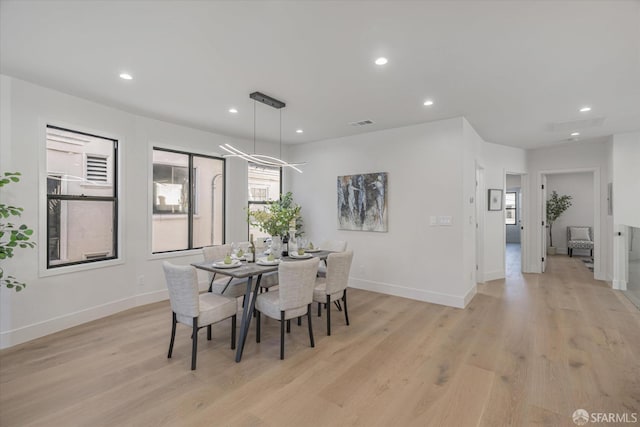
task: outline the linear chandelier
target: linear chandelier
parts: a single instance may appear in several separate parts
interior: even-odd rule
[[[249,95],[254,101],[253,129],[254,149],[254,154],[248,154],[238,149],[227,143],[218,147],[228,152],[222,157],[238,157],[250,162],[261,165],[280,168],[287,167],[291,168],[300,173],[303,172],[298,167],[308,162],[294,163],[289,163],[279,158],[265,155],[255,154],[256,150],[256,106],[255,101],[258,101],[277,109],[280,110],[280,157],[282,157],[282,108],[286,106],[284,102],[268,96],[259,92],[254,92]]]

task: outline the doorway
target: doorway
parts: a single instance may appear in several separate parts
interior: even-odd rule
[[[522,251],[523,233],[524,228],[523,223],[523,217],[522,176],[519,174],[513,174],[507,173],[505,176],[504,218],[505,236],[505,275],[507,278],[516,276],[520,277],[523,270],[523,265],[522,261],[523,257]]]
[[[581,269],[590,270],[594,277],[598,278],[600,270],[599,250],[600,218],[599,171],[594,169],[544,171],[540,176],[540,194],[541,206],[540,213],[542,226],[540,230],[541,254],[541,272],[544,273],[549,263],[555,259],[559,261],[561,257],[573,258],[572,262]],[[548,200],[554,196],[554,191],[557,197],[570,196],[570,206],[554,221],[550,224],[546,215]],[[569,229],[577,229],[588,230],[588,234],[591,241],[592,249],[570,249]]]

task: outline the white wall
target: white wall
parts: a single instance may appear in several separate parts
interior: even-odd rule
[[[0,347],[6,347],[141,304],[166,298],[166,287],[161,270],[161,260],[166,259],[182,264],[201,260],[199,249],[174,255],[152,256],[150,248],[150,221],[151,149],[154,145],[211,155],[219,154],[218,144],[228,142],[243,148],[250,148],[253,143],[142,117],[4,76],[0,76],[0,105],[2,109],[0,116],[0,171],[22,171],[22,182],[4,188],[1,194],[3,202],[25,207],[22,222],[32,226],[38,239],[38,249],[17,251],[15,257],[3,264],[6,274],[13,274],[28,285],[21,293],[0,288]],[[120,261],[81,266],[81,271],[67,267],[55,269],[55,273],[73,272],[51,275],[46,271],[40,271],[46,247],[43,213],[46,201],[40,186],[44,179],[44,127],[47,122],[115,138],[120,141],[120,229]],[[247,177],[246,162],[231,158],[227,163],[226,240],[246,240],[247,228],[243,209],[247,200]],[[271,147],[270,155],[277,153],[277,147]]]
[[[567,247],[566,228],[569,226],[588,226],[593,227],[594,221],[594,208],[593,173],[578,173],[556,174],[547,175],[547,195],[549,199],[554,189],[559,196],[568,195],[572,197],[571,201],[572,205],[558,219],[552,226],[553,239],[553,243],[556,248],[558,253],[564,254],[568,253]],[[576,250],[573,255],[582,254],[588,254],[584,251]],[[547,243],[549,246],[549,239]]]
[[[614,204],[613,215],[615,224],[623,224],[629,226],[640,227],[640,132],[634,133],[618,134],[613,136],[613,181],[614,185],[613,192],[613,200]]]
[[[594,191],[594,204],[601,209],[596,208],[594,228],[594,275],[597,280],[610,280],[612,276],[612,267],[607,254],[611,253],[613,241],[613,231],[607,217],[607,180],[609,163],[610,141],[606,138],[596,140],[582,141],[528,151],[527,160],[531,178],[530,182],[531,202],[528,209],[533,226],[529,256],[529,260],[533,272],[541,272],[541,236],[542,230],[541,223],[542,219],[541,204],[541,174],[564,172],[580,172],[593,171],[596,184]]]
[[[314,242],[330,239],[346,240],[350,249],[354,249],[354,260],[351,272],[350,286],[459,307],[463,307],[475,291],[472,271],[463,251],[468,210],[463,204],[463,194],[470,192],[468,182],[463,191],[463,165],[470,162],[463,159],[463,151],[468,144],[463,139],[463,119],[458,118],[431,123],[374,132],[290,147],[288,151],[292,161],[309,161],[302,174],[293,174],[290,185],[296,201],[301,204],[306,234]],[[337,215],[336,180],[338,176],[373,172],[388,172],[388,233],[337,230]],[[429,226],[429,216],[452,216],[452,226]]]
[[[500,189],[505,190],[505,176],[506,172],[527,173],[527,152],[521,149],[485,142],[481,146],[478,158],[479,165],[484,168],[484,179],[485,183],[484,194],[486,199],[488,189]],[[505,226],[504,211],[488,211],[485,205],[483,209],[484,215],[484,237],[483,252],[484,264],[483,269],[485,276],[478,281],[485,281],[505,278]],[[523,224],[527,234],[527,227],[524,223],[527,219],[523,217]]]
[[[617,134],[612,137],[612,149],[610,155],[610,160],[613,170],[611,177],[613,184],[613,228],[615,232],[613,250],[613,289],[626,289],[629,279],[630,255],[629,251],[631,235],[629,227],[640,227],[640,167],[640,132],[635,133]]]

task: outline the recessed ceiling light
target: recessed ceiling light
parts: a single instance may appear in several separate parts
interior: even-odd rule
[[[301,129],[297,129],[296,132],[297,133],[301,134],[302,132],[303,134],[303,130]]]
[[[578,111],[585,113],[583,112],[587,112],[591,111],[591,107],[587,106],[580,108],[580,110]]]
[[[388,63],[388,62],[387,58],[384,57],[380,57],[376,59],[375,62],[376,65],[384,65]]]
[[[234,113],[232,114],[238,113],[238,110],[235,108],[231,108],[227,111],[229,111],[229,113]]]
[[[435,103],[431,100],[427,100],[425,101],[424,101],[423,105],[426,106],[431,106]]]
[[[574,132],[570,134],[570,136],[575,137],[580,135],[580,133],[578,132]]]
[[[118,76],[121,78],[125,80],[132,80],[133,78],[130,74],[126,73],[122,73]]]

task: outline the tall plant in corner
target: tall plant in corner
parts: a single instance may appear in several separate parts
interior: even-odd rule
[[[15,248],[33,248],[35,243],[29,241],[34,231],[24,224],[18,225],[10,222],[11,217],[20,217],[23,211],[23,208],[0,203],[0,261],[13,257]],[[5,286],[10,289],[14,289],[19,292],[26,286],[24,282],[20,282],[12,275],[5,276],[4,268],[0,267],[0,286]],[[0,179],[0,188],[12,183],[19,182],[20,173],[16,172],[5,172]]]
[[[559,196],[555,190],[551,193],[551,197],[547,201],[546,217],[547,215],[547,222],[549,226],[549,239],[550,247],[553,247],[552,236],[552,226],[555,221],[572,205],[571,201],[572,197],[567,195]]]

